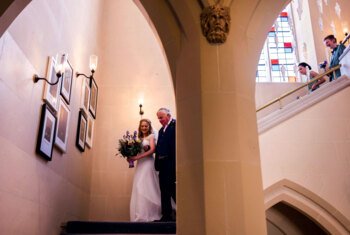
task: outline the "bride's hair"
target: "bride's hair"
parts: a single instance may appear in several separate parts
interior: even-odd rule
[[[138,133],[138,137],[141,138],[143,137],[143,134],[141,130],[141,126],[142,122],[144,122],[148,123],[149,127],[149,129],[147,133],[147,136],[153,133],[153,129],[151,123],[152,122],[148,119],[141,119],[139,123]]]

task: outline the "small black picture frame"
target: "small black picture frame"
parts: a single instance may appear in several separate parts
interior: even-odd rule
[[[76,145],[78,149],[82,152],[84,152],[85,148],[86,135],[87,131],[87,119],[83,111],[81,109],[79,112],[78,124],[76,140]]]
[[[39,130],[37,141],[36,152],[47,160],[50,161],[52,160],[52,155],[56,132],[57,118],[54,114],[50,109],[48,105],[49,104],[43,103],[42,107]]]
[[[95,120],[96,118],[97,103],[98,93],[98,87],[96,82],[94,78],[92,77],[90,80],[90,96],[89,111],[93,117]]]

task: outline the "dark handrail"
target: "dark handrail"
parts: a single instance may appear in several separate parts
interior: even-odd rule
[[[256,112],[258,112],[281,100],[286,97],[303,88],[323,77],[329,74],[334,72],[334,71],[339,69],[341,66],[342,65],[338,65],[328,70],[324,73],[321,74],[312,79],[308,82],[293,90],[288,92],[273,100],[269,102],[263,106],[257,109]],[[335,73],[333,76],[335,77]]]

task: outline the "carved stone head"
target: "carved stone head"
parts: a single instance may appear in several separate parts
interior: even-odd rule
[[[230,26],[230,22],[229,7],[223,7],[218,4],[214,4],[216,5],[209,6],[203,9],[203,11],[200,16],[201,20],[201,26],[203,35],[207,38],[208,42],[214,44],[220,44],[225,42],[229,31]]]

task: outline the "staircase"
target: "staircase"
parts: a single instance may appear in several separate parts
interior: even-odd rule
[[[259,135],[270,129],[276,126],[306,109],[343,89],[347,88],[350,84],[350,78],[344,75],[339,78],[322,86],[315,91],[310,94],[301,97],[279,109],[263,117],[258,119],[258,129]]]
[[[96,234],[139,234],[139,235],[144,234],[176,234],[176,222],[114,222],[80,221],[69,221],[63,226],[63,230],[61,235],[72,235],[77,234],[81,235]]]

